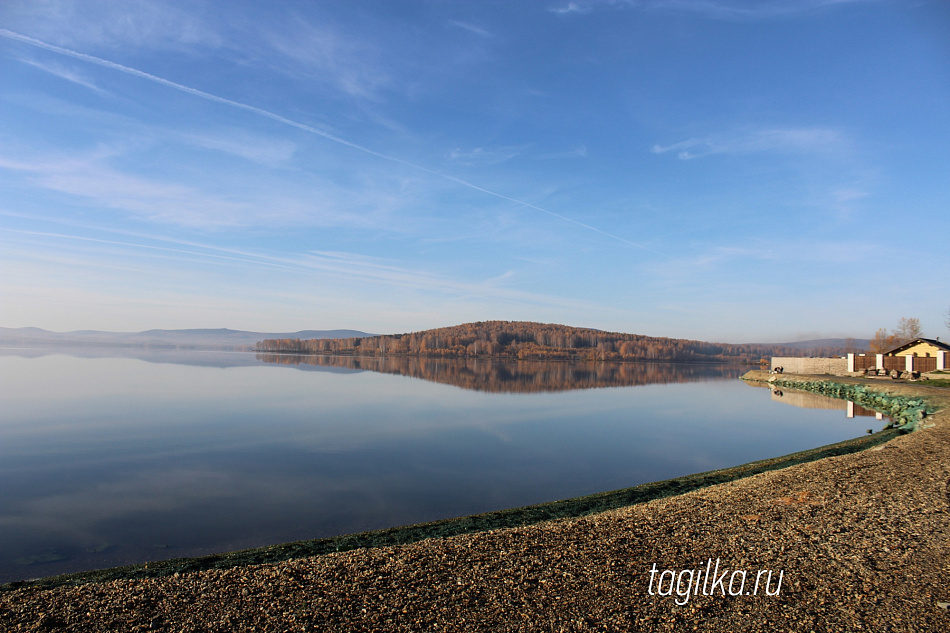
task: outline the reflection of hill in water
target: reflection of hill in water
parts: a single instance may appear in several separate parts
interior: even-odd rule
[[[454,359],[439,359],[420,357],[374,357],[277,354],[259,353],[256,357],[265,362],[296,366],[303,368],[309,366],[341,368],[402,375],[479,391],[513,393],[547,392],[597,388],[733,379],[742,374],[743,368],[736,366],[709,364],[621,362],[579,362]]]

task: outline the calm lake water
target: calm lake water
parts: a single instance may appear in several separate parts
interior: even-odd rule
[[[260,356],[253,353],[7,350],[0,350],[0,582],[182,556],[191,556],[414,523],[579,496],[772,457],[851,438],[883,425],[872,418],[846,418],[844,404],[814,397],[786,403],[835,409],[782,406],[768,389],[750,387],[737,379],[745,368],[665,364],[490,363],[485,361],[367,360]]]

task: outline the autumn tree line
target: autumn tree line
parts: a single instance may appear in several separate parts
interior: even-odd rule
[[[375,356],[398,355],[449,358],[507,358],[527,360],[602,360],[740,362],[755,363],[774,355],[838,355],[845,352],[837,348],[819,348],[806,350],[778,345],[748,344],[729,344],[611,332],[561,325],[530,322],[486,321],[403,334],[335,339],[270,339],[259,342],[255,350],[262,352]]]

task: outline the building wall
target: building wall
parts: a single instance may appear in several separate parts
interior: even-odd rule
[[[897,353],[898,356],[906,356],[915,354],[918,356],[936,356],[936,352],[943,350],[931,344],[922,342],[906,350]]]
[[[771,362],[771,367],[773,370],[780,365],[785,373],[806,374],[822,374],[843,375],[847,373],[847,358],[814,358],[792,357],[772,357]]]

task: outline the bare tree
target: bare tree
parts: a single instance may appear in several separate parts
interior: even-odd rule
[[[893,334],[888,335],[886,328],[879,328],[874,336],[870,341],[869,350],[872,353],[882,353],[896,346],[897,344],[897,336]]]
[[[920,337],[921,333],[920,323],[918,318],[906,318],[902,317],[899,322],[894,334],[897,340],[896,344],[901,345]]]

